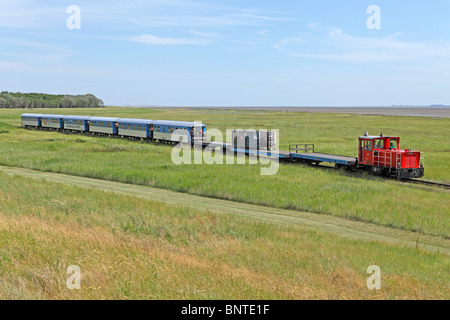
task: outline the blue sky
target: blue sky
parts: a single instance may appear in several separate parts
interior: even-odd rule
[[[450,0],[420,1],[330,0],[308,1],[199,1],[176,0],[58,1],[0,0],[0,90],[14,91],[79,94],[93,93],[109,105],[244,106],[353,106],[450,104]],[[66,22],[70,15],[65,11],[69,5],[77,5],[81,10],[81,29],[67,29]],[[370,16],[366,11],[370,5],[378,5],[381,11],[381,29],[370,30],[365,23]]]

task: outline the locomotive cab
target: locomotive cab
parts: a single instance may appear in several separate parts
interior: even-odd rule
[[[367,133],[363,136],[359,137],[358,156],[358,160],[359,166],[371,171],[375,175],[391,176],[400,179],[419,178],[423,177],[424,173],[423,163],[421,161],[421,153],[410,149],[400,149],[400,137],[369,136]]]

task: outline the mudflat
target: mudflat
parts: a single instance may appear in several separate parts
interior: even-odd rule
[[[127,106],[125,107],[148,108],[157,108],[178,109],[182,108],[197,109],[209,109],[232,110],[246,110],[282,112],[297,112],[320,113],[347,113],[369,115],[380,115],[403,116],[436,117],[435,118],[450,118],[450,107],[402,107],[404,106],[392,107],[281,107],[260,107],[218,106],[209,107],[207,106],[203,107],[187,106]]]

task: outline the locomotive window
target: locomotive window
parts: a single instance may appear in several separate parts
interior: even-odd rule
[[[364,150],[368,151],[372,151],[372,141],[370,140],[364,140]]]
[[[380,149],[384,149],[384,139],[376,139],[375,142],[375,148]]]
[[[396,148],[394,149],[398,148],[399,142],[398,144],[398,139],[391,139],[390,142],[390,148]]]

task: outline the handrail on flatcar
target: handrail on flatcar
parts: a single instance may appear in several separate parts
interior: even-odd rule
[[[308,153],[310,150],[313,154],[314,152],[314,144],[297,144],[293,145],[289,145],[289,153]],[[303,151],[304,152],[299,152],[299,151]]]

